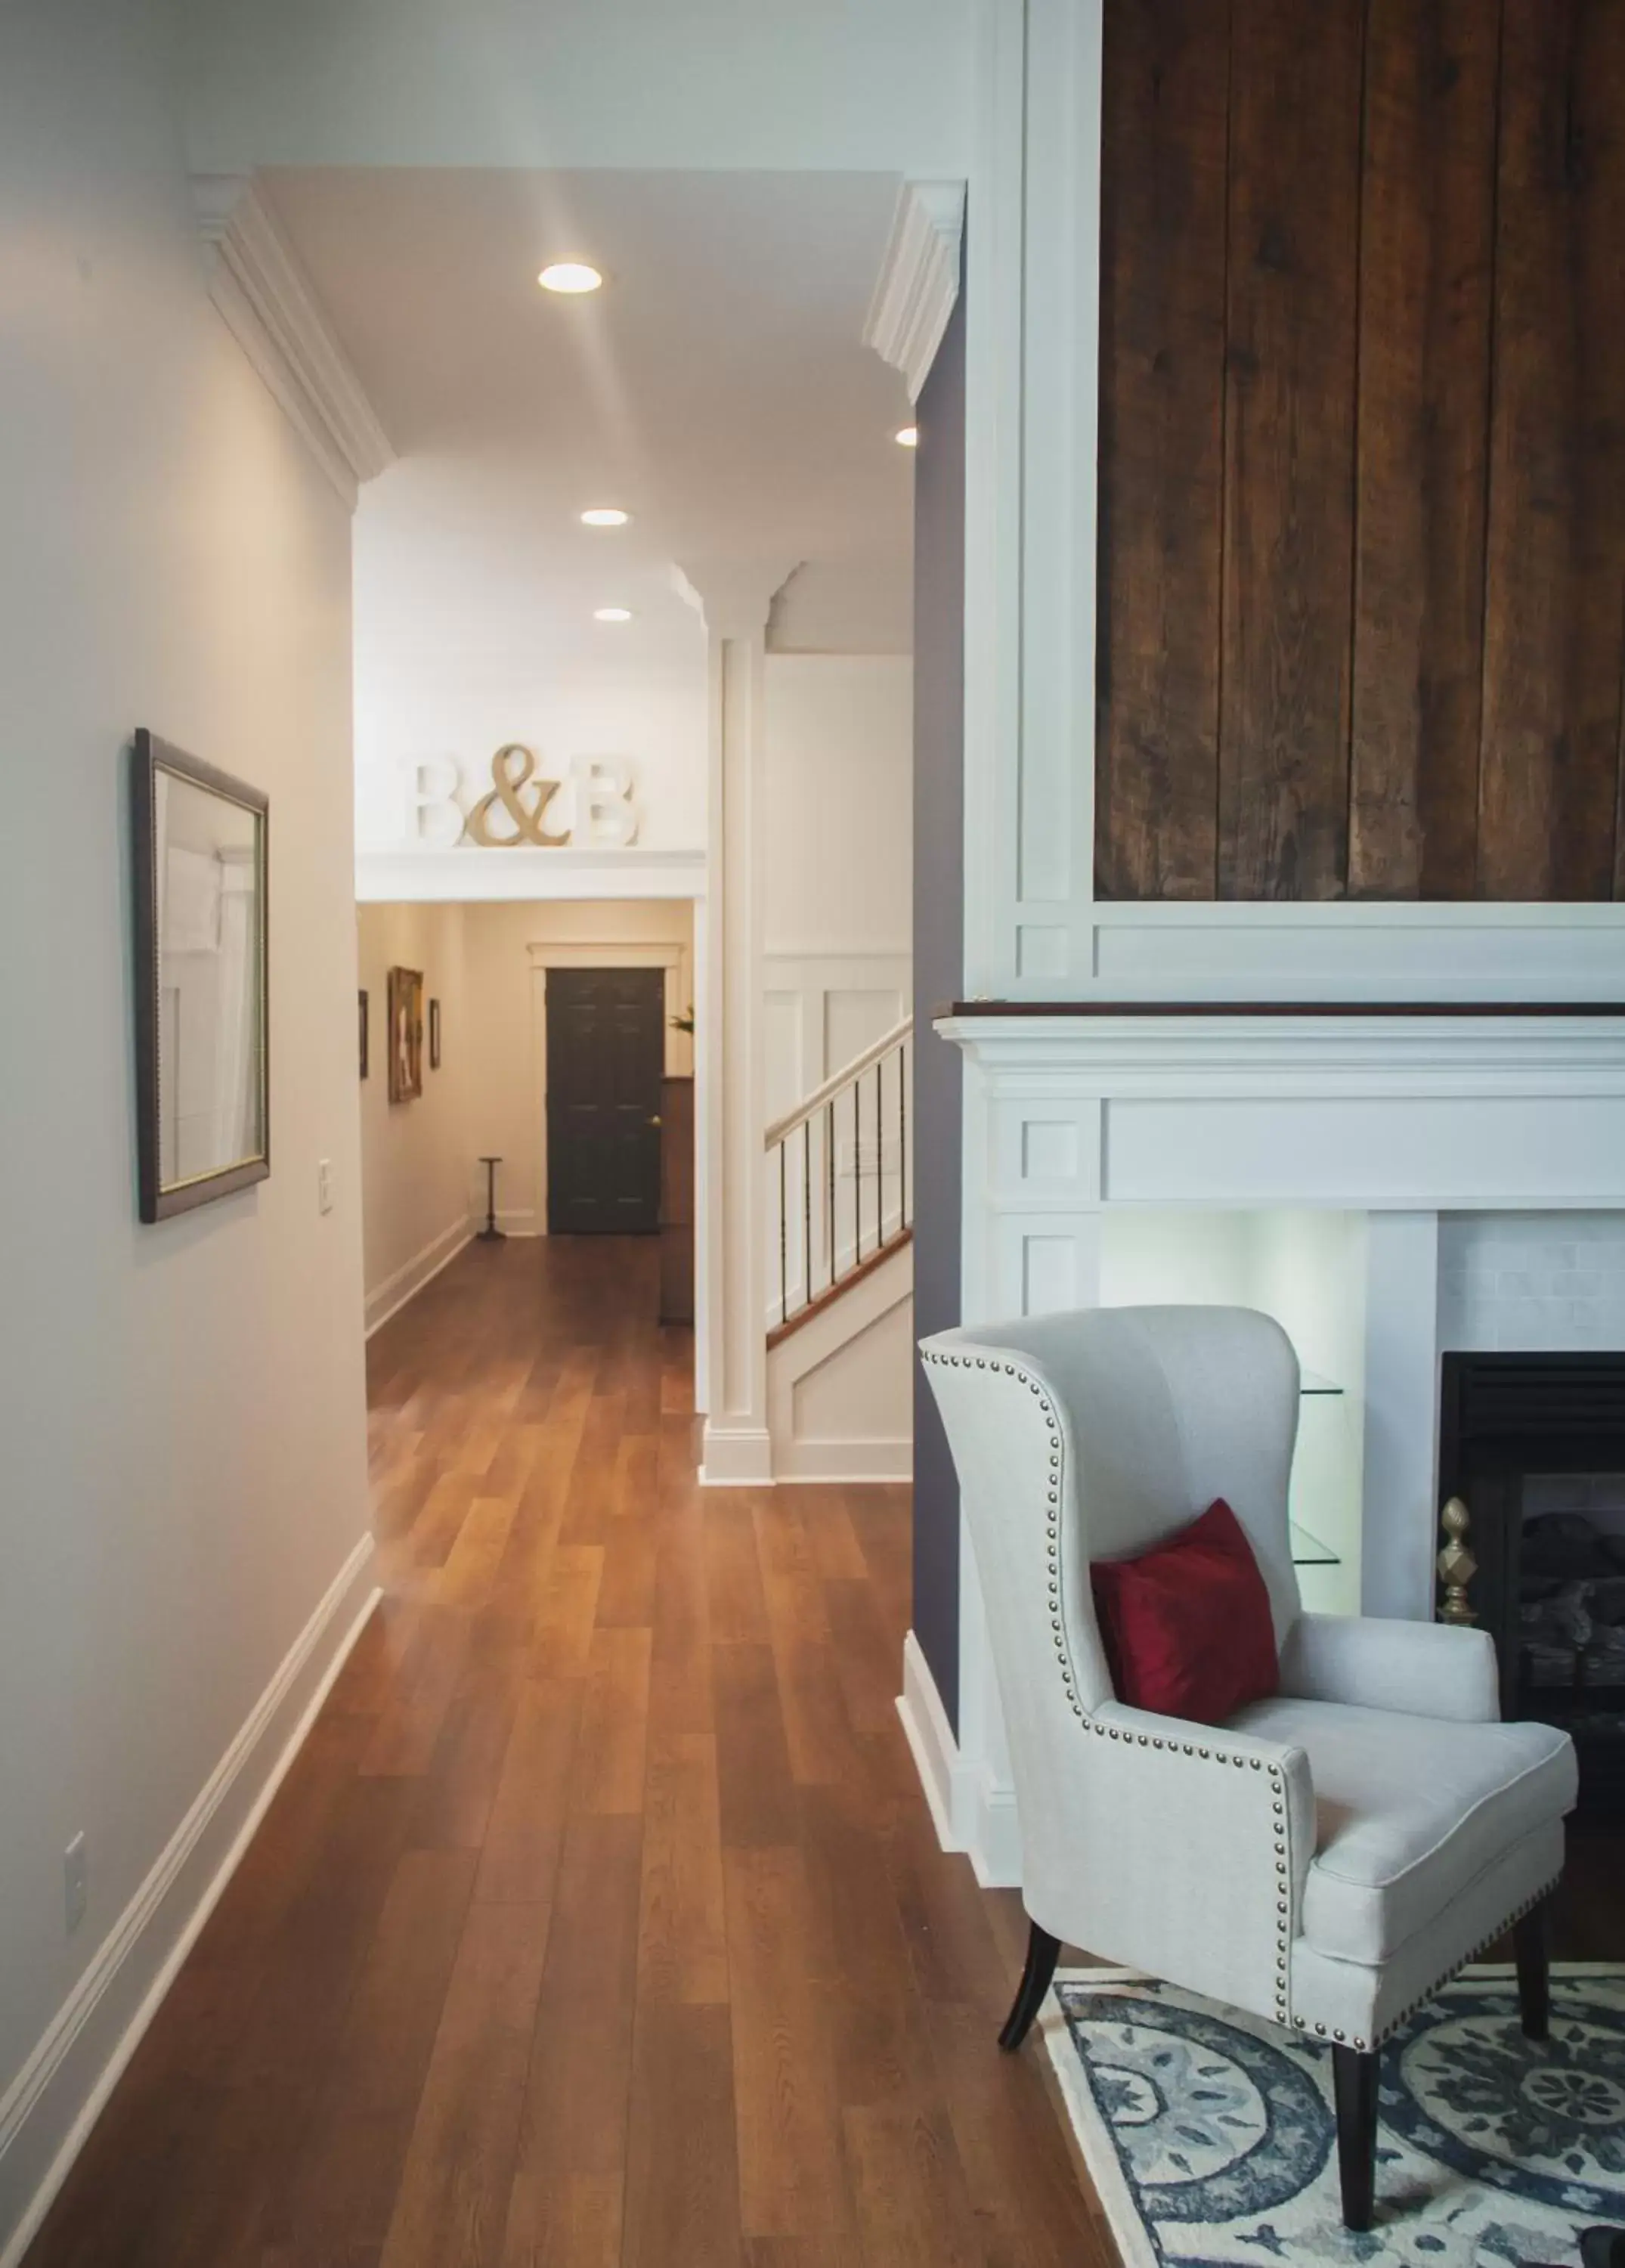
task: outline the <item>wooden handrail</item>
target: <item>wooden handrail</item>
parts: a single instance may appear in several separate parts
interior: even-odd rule
[[[913,1018],[909,1015],[829,1078],[789,1113],[768,1126],[764,1138],[764,1149],[769,1151],[870,1069],[908,1041],[913,1031]]]

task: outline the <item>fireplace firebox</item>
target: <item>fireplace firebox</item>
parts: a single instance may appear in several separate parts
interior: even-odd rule
[[[1442,1357],[1439,1482],[1441,1505],[1458,1498],[1467,1513],[1463,1540],[1477,1565],[1454,1600],[1441,1583],[1440,1609],[1457,1616],[1464,1609],[1495,1639],[1500,1665],[1503,1714],[1559,1724],[1573,1735],[1580,1765],[1576,1825],[1618,1828],[1625,1819],[1625,1353],[1462,1353]]]

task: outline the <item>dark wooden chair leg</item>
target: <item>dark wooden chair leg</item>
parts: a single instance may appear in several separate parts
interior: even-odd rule
[[[1549,1901],[1543,1901],[1514,1926],[1513,1936],[1522,2029],[1526,2037],[1539,2042],[1548,2039],[1549,2026]]]
[[[1060,1941],[1033,1923],[1030,1925],[1029,1942],[1025,1969],[1011,2009],[999,2036],[999,2047],[1007,2053],[1019,2049],[1052,1983],[1060,1952]]]
[[[1334,2075],[1342,2214],[1345,2226],[1354,2232],[1369,2231],[1373,2216],[1379,2058],[1377,2052],[1334,2044]]]

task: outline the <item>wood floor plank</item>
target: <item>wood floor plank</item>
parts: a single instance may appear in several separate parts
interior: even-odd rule
[[[635,2004],[641,1864],[642,1821],[628,1815],[572,1819],[567,1832],[526,2086],[522,2124],[502,2252],[503,2268],[536,2268],[592,2257],[576,2248],[600,2233],[612,2191],[618,2209],[625,2168]]]
[[[728,1491],[705,1504],[703,1531],[710,1629],[713,1640],[725,1644],[766,1643],[770,1635],[749,1491]]]
[[[298,2257],[345,2256],[361,2247],[380,2249],[388,2232],[401,2176],[464,1926],[476,1862],[467,1852],[412,1850],[401,1856],[294,2180],[287,2208]]]
[[[716,1742],[712,1735],[669,1732],[658,1726],[651,1733],[645,1806],[638,1963],[639,2005],[726,2003],[729,1983]]]
[[[742,2227],[748,2235],[790,2235],[817,2240],[831,2261],[857,2255],[857,2249],[827,2035],[808,1962],[810,1938],[807,1892],[800,1850],[795,1845],[725,1852],[733,2051]]]
[[[562,1850],[580,1715],[582,1689],[579,1681],[562,1679],[530,1680],[520,1697],[488,1820],[474,1888],[475,1897],[494,1902],[551,1903]]]
[[[741,2260],[739,2186],[734,2134],[734,2087],[729,2014],[725,2006],[640,2005],[636,2029],[626,2171],[623,2268],[729,2268]]]
[[[794,1792],[773,1653],[769,1645],[714,1645],[712,1651],[722,1829],[724,1848],[782,1845],[793,1841],[797,1829]]]
[[[599,1628],[593,1632],[589,1650],[571,1801],[574,1811],[601,1815],[640,1815],[643,1808],[651,1637],[649,1629]]]
[[[526,2069],[547,1945],[547,1912],[538,1906],[479,1903],[471,1905],[447,1993],[382,2256],[382,2268],[482,2268],[498,2257],[511,2191]]]
[[[601,1545],[560,1545],[553,1552],[538,1611],[537,1631],[533,1663],[536,1674],[542,1676],[580,1675],[586,1670],[602,1574],[603,1553]]]

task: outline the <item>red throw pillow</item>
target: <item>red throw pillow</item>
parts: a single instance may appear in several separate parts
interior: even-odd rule
[[[1278,1660],[1267,1588],[1245,1532],[1227,1502],[1220,1498],[1175,1538],[1136,1558],[1092,1563],[1091,1574],[1097,1618],[1118,1699],[1138,1709],[1206,1724],[1219,1724],[1248,1703],[1274,1695],[1278,1690]]]

